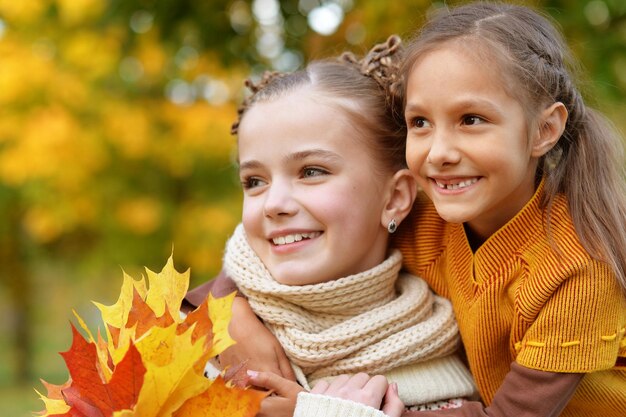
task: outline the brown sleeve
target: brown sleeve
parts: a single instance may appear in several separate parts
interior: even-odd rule
[[[444,416],[473,417],[502,417],[513,416],[536,417],[553,417],[558,416],[569,401],[574,393],[584,374],[578,373],[559,373],[540,371],[524,367],[514,362],[511,366],[511,370],[506,376],[501,386],[496,393],[490,406],[486,407],[480,402],[468,402],[456,409],[431,411],[406,411],[401,417],[440,417]]]
[[[203,284],[202,284],[187,292],[183,300],[182,310],[187,312],[194,309],[200,305],[211,292],[215,298],[219,298],[227,295],[233,292],[237,291],[237,296],[244,296],[238,292],[238,289],[234,281],[222,270],[215,278]]]

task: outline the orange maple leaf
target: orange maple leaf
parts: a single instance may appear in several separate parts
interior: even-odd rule
[[[207,336],[206,343],[212,343],[213,337],[213,324],[209,318],[208,309],[208,304],[209,300],[207,297],[198,307],[187,315],[182,323],[179,324],[177,328],[177,334],[182,334],[188,329],[193,326],[192,339],[191,338],[193,344],[200,336]]]
[[[250,389],[246,389],[230,385],[221,377],[217,377],[206,391],[199,395],[190,399],[172,415],[175,417],[254,417],[257,413],[260,407],[261,401],[270,393]]]
[[[155,313],[143,299],[139,294],[135,288],[133,294],[132,306],[129,312],[127,323],[125,325],[126,328],[131,328],[136,325],[135,338],[139,338],[148,331],[151,327],[167,327],[174,323],[174,319],[166,308],[162,316],[157,317]]]

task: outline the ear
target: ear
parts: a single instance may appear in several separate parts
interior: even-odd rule
[[[388,190],[387,199],[381,217],[381,224],[385,229],[393,218],[398,225],[399,225],[409,213],[417,194],[417,184],[415,178],[408,169],[402,169],[395,173],[390,181]]]
[[[541,112],[538,122],[538,128],[532,146],[532,156],[539,158],[544,155],[554,147],[560,138],[564,131],[568,116],[567,110],[564,104],[560,102],[555,102]]]

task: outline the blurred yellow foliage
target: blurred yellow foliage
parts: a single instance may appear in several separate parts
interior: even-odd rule
[[[38,54],[27,44],[17,42],[10,38],[0,41],[0,54],[4,62],[0,66],[0,104],[8,104],[12,102],[22,102],[28,99],[36,98],[36,95],[41,93],[52,87],[51,78],[56,71],[47,57]]]
[[[51,2],[50,0],[0,0],[0,14],[5,18],[17,24],[26,24],[36,22],[46,10]]]
[[[241,205],[239,199],[219,201],[209,205],[194,203],[187,204],[181,207],[181,213],[175,224],[175,233],[176,251],[185,262],[204,272],[211,271],[215,273],[221,269],[221,256],[223,252],[226,237],[230,235],[241,219]],[[209,190],[211,185],[207,184]]]
[[[152,121],[147,108],[139,106],[133,106],[123,103],[114,102],[112,103],[105,103],[103,107],[103,117],[107,122],[103,127],[107,139],[120,151],[123,156],[133,159],[144,157],[147,153],[155,133],[151,126]]]
[[[117,38],[115,32],[97,33],[87,30],[79,30],[73,36],[64,38],[64,44],[61,45],[61,53],[65,61],[81,72],[80,77],[85,77],[85,81],[100,78],[111,74],[115,74],[120,56],[120,39]]]
[[[85,20],[92,19],[99,16],[102,12],[106,4],[105,0],[56,0],[62,22],[68,25],[71,25],[85,22]]]
[[[58,237],[63,231],[63,227],[58,216],[55,216],[55,213],[46,207],[31,207],[26,213],[24,220],[24,225],[27,232],[38,242],[43,243],[47,243]]]
[[[168,57],[158,40],[156,30],[147,33],[140,37],[135,54],[137,58],[142,64],[144,75],[148,81],[153,81],[162,76]]]
[[[161,225],[162,219],[162,207],[158,200],[147,196],[140,196],[120,201],[116,208],[115,213],[119,223],[131,231],[138,234],[145,235],[152,232]]]

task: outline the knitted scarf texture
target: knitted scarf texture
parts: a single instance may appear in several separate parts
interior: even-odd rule
[[[312,285],[294,286],[284,285],[275,281],[248,243],[241,224],[228,242],[224,259],[224,268],[243,294],[247,296],[250,306],[280,342],[292,364],[300,382],[307,388],[320,379],[337,375],[364,372],[371,374],[383,374],[408,364],[420,363],[449,356],[458,348],[459,336],[450,301],[433,294],[423,280],[408,274],[400,273],[402,258],[399,251],[394,250],[384,262],[367,271],[335,280]],[[455,368],[449,379],[458,379],[457,368],[463,366],[458,362],[451,364],[446,360],[435,361],[431,364],[440,364],[444,368]],[[453,395],[466,395],[473,392],[471,380],[461,389],[453,389]],[[461,369],[462,379],[468,379],[470,374]]]

